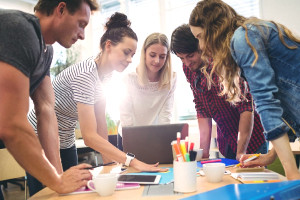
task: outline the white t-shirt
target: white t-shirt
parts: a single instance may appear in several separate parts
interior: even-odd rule
[[[177,80],[176,73],[174,73],[170,89],[168,88],[159,89],[158,82],[150,82],[146,86],[141,86],[138,81],[138,76],[136,72],[132,72],[125,75],[123,80],[124,88],[125,88],[122,100],[120,106],[120,118],[121,126],[139,126],[143,125],[164,124],[170,123],[172,115],[173,106],[174,98],[174,91],[176,87],[176,82]]]
[[[95,62],[93,57],[91,57],[79,63],[77,63],[67,68],[60,73],[54,80],[52,84],[54,89],[55,95],[55,110],[58,122],[58,126],[60,141],[60,148],[64,149],[72,147],[75,143],[75,130],[78,119],[77,103],[83,103],[85,104],[94,105],[97,101],[105,99],[104,91],[103,87],[104,83],[100,79],[98,75],[97,66]],[[29,115],[28,118],[30,122],[33,126],[36,132],[36,118],[34,110],[32,110]]]

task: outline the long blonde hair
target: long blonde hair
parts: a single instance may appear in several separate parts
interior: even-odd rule
[[[234,60],[231,55],[230,41],[236,29],[241,26],[245,29],[245,36],[247,43],[253,51],[255,58],[252,63],[253,67],[259,58],[256,50],[250,42],[248,36],[248,31],[247,24],[261,25],[263,21],[257,18],[246,18],[237,14],[235,10],[221,0],[204,0],[197,3],[190,16],[189,23],[191,26],[200,27],[204,30],[204,36],[205,47],[203,50],[202,56],[208,55],[212,55],[214,61],[213,68],[209,74],[205,68],[202,70],[210,84],[212,81],[212,73],[216,73],[219,77],[219,81],[221,85],[221,90],[220,95],[225,95],[227,100],[228,101],[234,104],[246,98],[241,92],[240,85],[240,69]],[[291,39],[299,43],[300,41],[291,32],[291,31],[281,24],[271,21],[277,28],[279,33],[279,37],[282,43],[288,48],[292,49],[298,47],[288,46],[283,39],[283,33]]]
[[[156,44],[160,44],[166,47],[167,49],[167,53],[166,60],[163,67],[162,68],[159,73],[159,88],[164,88],[166,87],[170,89],[171,88],[172,78],[172,70],[170,54],[170,48],[168,39],[165,34],[159,33],[151,33],[145,40],[141,51],[140,62],[138,66],[137,67],[137,71],[139,83],[143,86],[148,84],[149,82],[146,66],[145,60],[146,58],[146,51],[151,45]]]

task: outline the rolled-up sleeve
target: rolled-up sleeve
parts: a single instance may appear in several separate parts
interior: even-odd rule
[[[272,140],[278,138],[289,130],[289,128],[282,119],[283,110],[280,104],[280,100],[276,98],[275,94],[278,92],[278,88],[275,82],[275,73],[270,63],[265,44],[263,39],[259,33],[259,30],[253,26],[251,26],[251,29],[248,29],[248,37],[251,43],[256,50],[258,54],[258,59],[254,66],[251,65],[255,59],[254,53],[250,47],[247,43],[245,37],[245,30],[241,27],[235,31],[234,35],[231,42],[231,50],[233,58],[241,69],[242,73],[245,77],[249,85],[251,93],[253,97],[256,107],[256,109],[260,116],[265,132],[264,132],[267,140]]]

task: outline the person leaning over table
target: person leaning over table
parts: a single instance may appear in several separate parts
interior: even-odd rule
[[[100,42],[100,53],[95,57],[91,57],[83,61],[73,65],[64,70],[54,79],[53,84],[56,99],[55,104],[55,111],[58,121],[58,128],[60,139],[60,146],[61,158],[64,170],[78,164],[77,151],[75,144],[75,129],[77,121],[79,121],[81,133],[84,141],[86,145],[101,153],[105,157],[135,168],[140,171],[165,171],[166,169],[159,168],[157,163],[153,165],[148,165],[129,155],[119,150],[108,141],[108,134],[105,115],[105,97],[103,92],[104,80],[111,75],[112,71],[122,72],[131,63],[137,47],[137,37],[135,33],[130,27],[130,22],[125,14],[116,12],[110,17],[105,26],[106,30],[102,36]],[[33,109],[28,116],[30,122],[36,130],[37,127],[35,113]]]
[[[172,71],[170,55],[169,42],[165,34],[159,33],[151,33],[145,40],[141,52],[140,62],[136,69],[136,71],[126,74],[123,79],[124,87],[124,95],[120,104],[120,121],[122,126],[138,126],[170,123],[172,116],[174,97],[174,93],[176,86],[176,73]]]
[[[55,1],[49,0],[39,0],[34,8],[35,14],[33,15],[21,11],[0,9],[0,91],[0,139],[4,142],[5,146],[12,155],[21,166],[45,185],[51,189],[59,193],[66,193],[71,192],[85,185],[91,177],[91,173],[83,168],[91,166],[84,164],[76,166],[63,173],[60,160],[57,122],[53,108],[54,104],[54,93],[50,81],[49,70],[53,54],[52,43],[57,42],[67,49],[79,39],[84,39],[84,30],[89,21],[91,11],[97,10],[98,4],[92,0]],[[29,102],[29,97],[31,97],[38,114],[39,133],[49,130],[38,140],[32,128],[28,122],[27,117]]]
[[[241,101],[243,97],[242,93],[237,81],[242,76],[247,80],[258,112],[260,116],[264,129],[264,133],[267,140],[271,141],[274,148],[267,154],[260,157],[254,161],[244,164],[244,166],[259,165],[267,165],[273,162],[277,154],[283,166],[286,175],[289,180],[300,179],[300,174],[296,166],[295,160],[289,142],[289,135],[291,140],[295,140],[296,136],[300,136],[300,53],[300,39],[294,36],[291,31],[284,26],[273,21],[267,21],[256,18],[246,18],[237,14],[234,9],[222,1],[218,0],[205,0],[199,2],[193,10],[190,16],[189,23],[192,33],[199,41],[199,45],[204,55],[211,55],[214,60],[213,70],[220,77],[222,88],[222,94],[225,95],[227,100],[233,104]],[[241,158],[241,163],[250,155],[246,155]]]
[[[258,114],[254,111],[254,107],[252,106],[251,95],[247,92],[247,88],[243,87],[247,100],[241,102],[235,106],[232,106],[224,97],[219,95],[220,89],[217,76],[214,72],[211,78],[214,84],[208,85],[205,75],[202,71],[205,67],[210,71],[213,64],[211,59],[207,59],[208,64],[204,62],[201,57],[201,50],[198,50],[198,41],[193,35],[188,24],[183,24],[174,30],[171,37],[171,51],[179,57],[183,64],[183,70],[193,92],[195,107],[197,112],[198,124],[200,135],[200,146],[203,150],[203,158],[208,158],[210,146],[212,127],[212,119],[217,123],[217,142],[219,150],[224,157],[239,160],[242,155],[248,153],[267,153],[268,151],[267,144],[263,134],[263,129]],[[240,83],[245,84],[242,80]]]

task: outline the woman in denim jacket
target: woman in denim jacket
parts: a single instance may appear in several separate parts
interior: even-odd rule
[[[243,77],[248,81],[250,90],[265,131],[264,133],[267,140],[271,141],[274,148],[267,154],[262,156],[255,160],[245,163],[242,162],[250,155],[243,155],[240,161],[246,166],[267,165],[271,163],[275,160],[277,154],[283,165],[286,175],[289,180],[300,179],[300,174],[296,166],[295,160],[289,144],[289,140],[294,141],[300,134],[300,39],[295,37],[286,27],[272,21],[265,21],[255,18],[246,18],[239,15],[228,5],[220,0],[205,0],[199,2],[192,12],[190,18],[189,23],[193,34],[199,41],[199,45],[203,52],[202,56],[211,55],[215,61],[213,69],[220,78],[222,87],[221,95],[226,95],[228,101],[234,104],[244,99],[237,81],[239,76]]]

